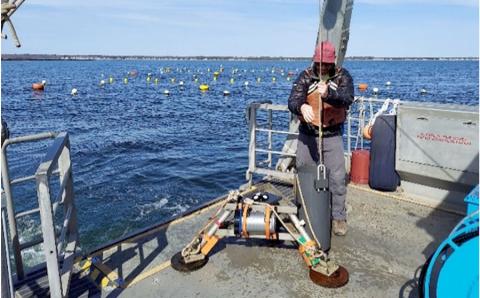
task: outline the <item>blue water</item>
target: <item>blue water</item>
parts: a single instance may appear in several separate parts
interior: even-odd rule
[[[310,62],[306,61],[152,61],[7,61],[2,63],[2,117],[7,120],[13,137],[47,131],[68,131],[70,135],[74,175],[75,200],[78,210],[82,250],[88,250],[140,228],[146,227],[220,195],[244,183],[247,160],[248,141],[245,108],[250,102],[267,99],[284,105],[287,101],[293,79]],[[350,70],[356,85],[361,82],[380,89],[380,96],[407,100],[478,105],[479,93],[479,61],[347,61],[344,66]],[[9,159],[13,177],[33,174],[48,144],[9,147]],[[35,185],[33,183],[15,190],[17,211],[36,206]],[[31,90],[31,83],[47,79],[46,91],[38,93]],[[38,232],[38,226],[33,219],[19,224],[30,233]],[[133,69],[138,70],[138,76],[123,84],[123,78]],[[211,85],[209,92],[201,93],[198,88],[199,82]],[[220,69],[221,64],[226,70],[213,82],[213,71]],[[78,88],[78,95],[73,97],[69,94],[72,88]],[[292,80],[287,80],[288,71],[296,73]],[[223,90],[232,91],[229,97],[223,97]],[[152,73],[151,83],[146,82],[147,73]],[[107,82],[104,88],[98,85],[103,78]],[[418,93],[423,87],[429,92],[424,95]],[[115,79],[112,85],[108,83],[110,75]],[[163,94],[165,89],[170,90],[170,97]],[[388,81],[392,81],[389,89],[384,84]],[[193,75],[198,76],[198,83],[194,82]],[[30,149],[34,155],[24,155]],[[154,78],[159,78],[158,85],[154,84]],[[233,85],[229,82],[232,77],[236,80]],[[179,81],[185,81],[182,89]],[[258,76],[262,82],[255,82]],[[248,88],[243,84],[249,82]]]

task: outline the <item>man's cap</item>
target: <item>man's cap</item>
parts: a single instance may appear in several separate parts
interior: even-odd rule
[[[331,42],[327,41],[322,42],[316,46],[313,58],[314,63],[315,62],[330,63],[335,63],[335,59],[336,57],[335,52],[335,48]]]

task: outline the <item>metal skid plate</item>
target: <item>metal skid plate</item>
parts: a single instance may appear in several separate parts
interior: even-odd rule
[[[339,265],[338,269],[329,276],[319,272],[314,269],[315,268],[310,268],[310,272],[309,274],[310,278],[314,283],[323,287],[330,288],[338,288],[343,286],[348,283],[349,278],[349,274],[347,270],[343,267]]]
[[[199,258],[198,260],[194,260],[190,262],[186,262],[181,252],[177,252],[171,259],[171,264],[172,268],[178,271],[183,272],[189,272],[197,270],[203,267],[208,261],[208,256],[206,256],[200,255],[204,258]]]

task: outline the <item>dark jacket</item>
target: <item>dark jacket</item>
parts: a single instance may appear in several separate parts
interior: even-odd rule
[[[338,86],[336,90],[329,88],[327,97],[323,100],[329,104],[336,107],[345,107],[346,109],[350,106],[354,99],[354,89],[353,80],[347,69],[341,68],[331,80],[333,82]],[[291,92],[288,102],[288,106],[290,111],[298,116],[301,116],[301,106],[306,102],[308,89],[310,85],[318,81],[318,77],[314,76],[312,68],[310,66],[300,74],[294,83]],[[314,125],[301,122],[299,129],[300,132],[308,135],[314,135],[318,134],[318,127],[314,126]],[[341,124],[324,129],[323,134],[326,137],[340,134],[344,125]]]

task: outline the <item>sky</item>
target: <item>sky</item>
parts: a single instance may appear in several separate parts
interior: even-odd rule
[[[12,17],[22,48],[15,48],[11,39],[2,40],[2,53],[15,54],[27,53],[44,54],[75,54],[181,56],[273,56],[306,57],[312,55],[319,22],[319,0],[146,0],[142,1],[120,0],[27,0]],[[479,9],[478,0],[354,0],[347,56],[408,57],[479,57]]]

